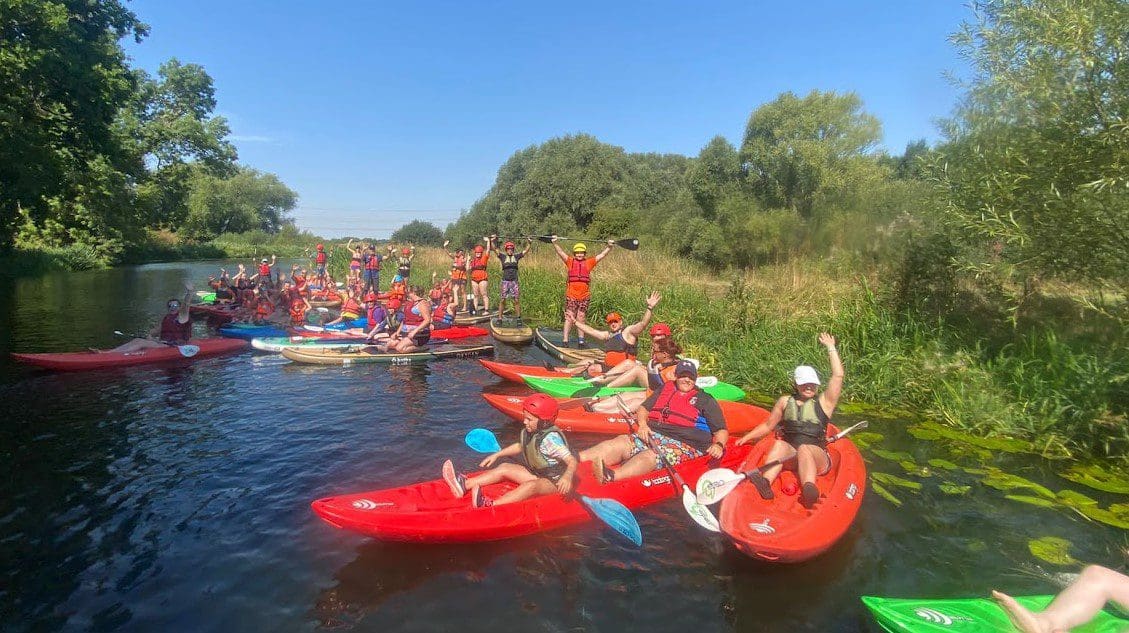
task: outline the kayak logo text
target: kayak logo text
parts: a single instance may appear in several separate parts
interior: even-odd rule
[[[665,475],[660,477],[651,479],[646,479],[641,482],[644,487],[650,487],[653,485],[659,485],[667,483],[670,483],[671,479],[668,475]]]
[[[845,497],[849,500],[853,500],[858,492],[858,486],[852,482],[849,486],[845,492]]]
[[[914,612],[918,617],[928,622],[945,626],[952,626],[956,621],[969,622],[975,621],[970,618],[959,616],[950,616],[931,608],[917,608]]]

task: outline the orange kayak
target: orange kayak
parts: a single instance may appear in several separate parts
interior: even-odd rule
[[[808,560],[826,551],[844,535],[854,520],[862,503],[866,487],[866,466],[856,446],[847,437],[827,445],[832,464],[831,471],[815,480],[820,492],[820,498],[810,511],[801,504],[795,473],[785,470],[773,483],[774,499],[764,500],[750,482],[743,482],[721,502],[720,523],[723,531],[740,551],[754,558],[772,562],[793,563]],[[769,436],[757,443],[740,468],[742,473],[761,465],[776,438]],[[839,431],[829,424],[828,432],[833,435]],[[786,488],[793,494],[786,494],[782,488]]]
[[[587,411],[582,407],[584,399],[571,399],[567,408],[562,408],[558,416],[556,426],[565,431],[607,434],[621,434],[627,432],[628,426],[622,414],[597,413]],[[730,433],[745,433],[763,422],[770,415],[768,410],[748,404],[718,400],[724,418]],[[523,417],[521,405],[524,397],[494,394],[483,394],[483,398],[492,406],[511,418],[520,421]]]

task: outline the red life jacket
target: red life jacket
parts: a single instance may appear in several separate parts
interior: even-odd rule
[[[373,254],[374,255],[368,255],[365,261],[365,269],[370,270],[374,270],[379,271],[381,267],[380,266],[381,260],[377,255]]]
[[[274,307],[267,299],[261,299],[256,306],[256,315],[265,318],[270,316],[274,311]]]
[[[418,310],[418,306],[426,301],[421,299],[412,304],[413,305],[403,311],[403,316],[402,325],[406,327],[411,326],[416,326],[424,321],[422,314],[416,312],[422,312]]]
[[[164,341],[180,343],[187,342],[191,336],[191,321],[184,323],[180,323],[178,314],[166,314],[161,321],[160,332],[160,340]]]
[[[571,283],[577,282],[590,283],[590,270],[586,260],[581,261],[571,258],[569,265],[567,281]]]
[[[695,388],[685,394],[677,389],[676,384],[672,381],[664,384],[648,416],[649,422],[660,422],[671,426],[692,427],[697,426],[701,413],[695,404],[699,389]]]
[[[359,316],[362,312],[360,305],[353,297],[348,297],[345,301],[341,311],[351,313]]]
[[[260,276],[267,277],[271,275],[271,267],[267,264],[260,264],[259,268],[259,272]]]
[[[324,251],[320,251],[316,253],[316,258],[315,260],[317,264],[325,264],[327,260],[327,256]]]
[[[473,270],[487,270],[487,266],[489,261],[489,256],[485,254],[481,256],[476,256],[472,259],[471,268]]]

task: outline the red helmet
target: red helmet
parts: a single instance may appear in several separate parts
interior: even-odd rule
[[[526,398],[523,402],[523,410],[532,414],[540,420],[552,421],[555,420],[559,412],[559,406],[555,399],[545,394],[537,393]]]
[[[478,246],[475,246],[474,251],[476,253],[481,253],[484,251],[484,247],[480,245],[476,245]]]
[[[606,317],[605,321],[609,324],[617,321],[622,322],[623,318],[619,313],[615,312],[610,312]]]
[[[324,248],[323,244],[319,244],[321,243],[317,244],[316,249],[320,251],[323,250],[324,250]]]
[[[365,301],[368,302],[376,302],[378,299],[377,295],[373,292],[369,292],[365,297]]]
[[[659,336],[671,336],[672,332],[670,326],[664,323],[657,323],[650,328],[650,334],[652,337]]]
[[[515,243],[512,241],[506,241],[503,246],[504,249],[515,248],[516,248]]]
[[[401,249],[402,256],[403,255],[409,255],[412,253],[411,252],[410,248],[406,248],[406,247]]]

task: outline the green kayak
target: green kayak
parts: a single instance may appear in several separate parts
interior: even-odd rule
[[[860,599],[872,613],[883,629],[892,633],[913,632],[929,633],[938,632],[1014,633],[1016,629],[1011,623],[1007,615],[993,600],[984,598],[962,599],[896,599],[864,596]],[[1118,633],[1129,630],[1129,620],[1118,617],[1106,611],[1101,611],[1094,620],[1083,626],[1072,629],[1073,633]],[[1021,605],[1034,611],[1043,610],[1054,596],[1027,596],[1015,598]]]
[[[559,398],[606,396],[624,392],[643,391],[641,387],[600,387],[590,384],[583,378],[550,378],[526,376],[522,376],[526,384],[535,390]],[[718,381],[714,384],[712,379],[705,377],[699,377],[699,385],[702,390],[719,400],[738,401],[745,399],[745,392],[735,385]]]

